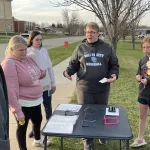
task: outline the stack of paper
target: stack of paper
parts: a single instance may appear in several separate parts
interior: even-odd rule
[[[77,119],[78,119],[78,116],[65,116],[53,115],[46,125],[46,126],[43,131],[45,132],[54,133],[66,133],[71,134],[73,132],[73,128],[75,124]]]
[[[71,104],[61,104],[55,109],[58,110],[67,111],[78,112],[82,106],[83,105]]]

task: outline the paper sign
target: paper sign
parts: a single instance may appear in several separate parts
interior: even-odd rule
[[[107,82],[107,78],[104,78],[98,82],[102,83],[106,83]]]

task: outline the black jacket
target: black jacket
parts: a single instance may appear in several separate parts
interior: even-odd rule
[[[10,150],[9,137],[9,115],[8,104],[7,89],[4,75],[1,65],[0,68],[0,150]]]
[[[73,75],[73,74],[77,73],[77,88],[79,88],[81,90],[91,93],[95,93],[104,91],[109,89],[110,88],[110,84],[108,83],[100,83],[99,81],[105,77],[108,78],[110,78],[112,74],[116,74],[116,75],[118,79],[119,69],[118,60],[116,55],[113,49],[106,43],[99,39],[97,42],[91,44],[89,43],[85,40],[83,40],[83,43],[78,46],[77,47],[73,54],[72,53],[71,59],[69,63],[68,70],[69,75]]]
[[[141,83],[139,83],[139,97],[147,100],[150,100],[150,75],[147,74],[147,72],[150,68],[147,67],[146,64],[149,60],[149,57],[148,56],[144,56],[139,62],[139,64],[137,74],[141,75],[143,77],[141,78],[146,78],[147,80],[147,84],[145,86]]]

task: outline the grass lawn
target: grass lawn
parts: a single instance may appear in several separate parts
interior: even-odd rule
[[[120,42],[118,45],[117,55],[119,60],[120,68],[120,73],[119,78],[115,83],[111,84],[111,89],[109,101],[109,104],[113,104],[122,105],[127,111],[127,113],[132,130],[134,138],[138,137],[137,136],[138,130],[138,105],[137,101],[138,89],[138,84],[135,79],[135,76],[137,69],[139,59],[143,56],[143,54],[140,47],[140,43],[136,43],[136,50],[132,50],[132,46],[131,43],[127,42]],[[58,63],[71,55],[77,44],[81,42],[77,42],[73,44],[70,44],[70,46],[68,50],[66,50],[62,47],[55,48],[50,50],[49,53],[53,63],[53,65],[59,64]],[[82,142],[80,138],[64,138],[64,150],[83,150],[83,147]],[[99,145],[98,140],[94,140],[95,150],[119,150],[119,141],[108,141],[108,145]],[[52,139],[52,146],[47,150],[58,150],[60,147],[60,138],[54,137]],[[144,137],[148,143],[150,143],[150,130],[149,128],[150,120],[148,117],[148,121],[147,125],[148,125],[145,132],[145,137]],[[141,148],[135,148],[138,150],[148,150],[150,149],[150,145],[148,144],[148,145]],[[76,96],[75,94],[73,95],[71,103],[76,103]],[[130,142],[131,143],[133,142],[133,138]]]

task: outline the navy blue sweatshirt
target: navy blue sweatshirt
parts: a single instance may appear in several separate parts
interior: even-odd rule
[[[69,63],[68,70],[69,75],[73,75],[73,74],[77,73],[77,88],[81,90],[86,92],[93,93],[101,92],[107,90],[109,90],[110,86],[110,83],[100,83],[99,81],[105,77],[108,78],[110,78],[112,74],[116,74],[116,75],[118,79],[119,69],[118,60],[116,55],[114,51],[110,46],[110,45],[106,43],[99,39],[98,40],[98,41],[94,43],[88,43],[85,39],[82,44],[78,45],[76,49],[72,55]]]

